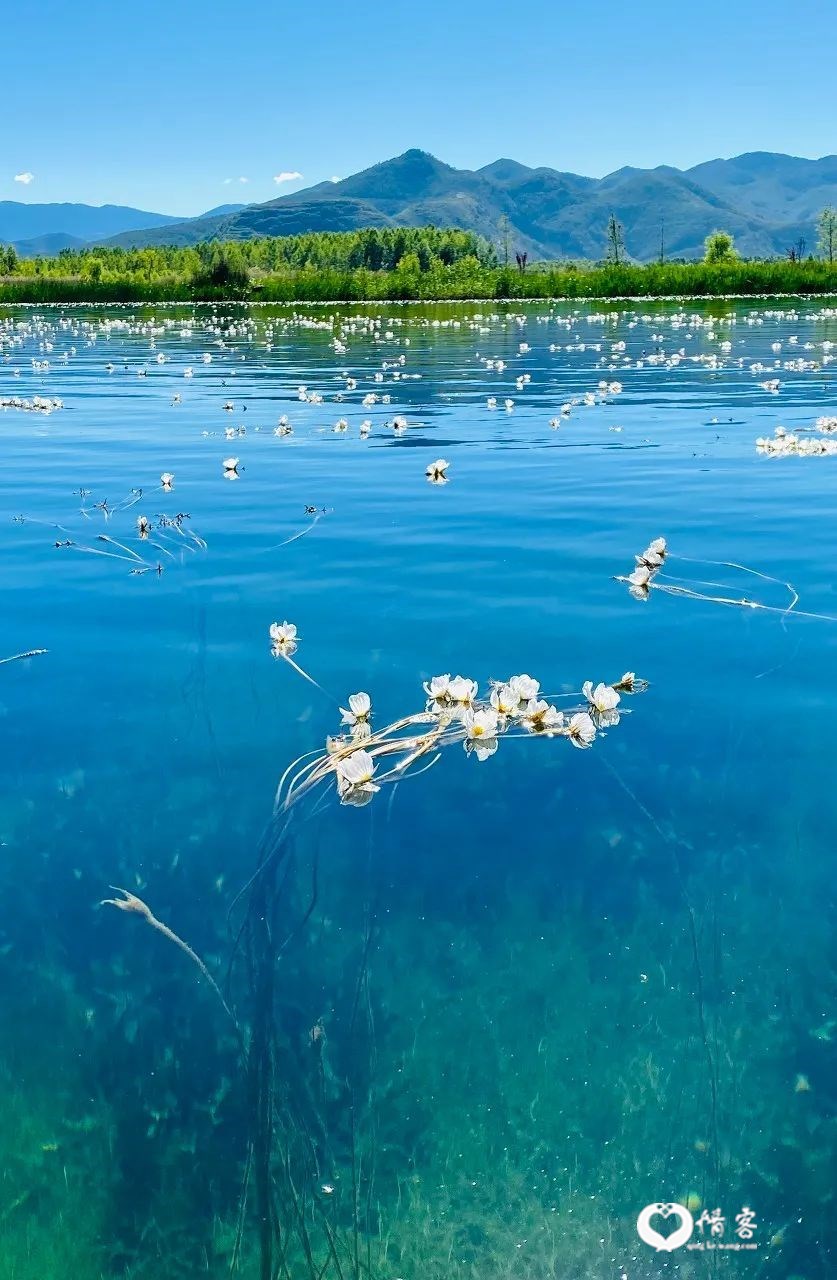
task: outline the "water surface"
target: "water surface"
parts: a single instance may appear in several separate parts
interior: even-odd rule
[[[834,1008],[833,745],[837,604],[834,458],[763,458],[754,440],[834,414],[837,311],[818,301],[523,306],[12,308],[0,311],[0,396],[60,398],[52,414],[0,409],[1,657],[40,647],[48,654],[0,667],[0,870],[2,890],[0,1277],[138,1277],[258,1275],[255,1191],[245,1172],[252,1127],[241,1055],[219,1004],[188,959],[136,917],[96,906],[114,884],[133,890],[202,956],[249,1028],[253,978],[235,945],[241,904],[282,771],[336,730],[349,693],[369,690],[377,725],[423,708],[422,682],[445,671],[487,682],[526,671],[555,696],[634,670],[651,684],[588,752],[559,739],[513,738],[483,763],[453,745],[433,768],[352,809],[322,789],[292,833],[275,907],[281,939],[269,1012],[276,1037],[277,1191],[288,1218],[275,1274],[395,1277],[643,1277],[739,1270],[763,1277],[832,1275],[837,1013]],[[755,1251],[654,1253],[635,1233],[637,1213],[654,1200],[721,1212],[728,1244],[744,1206],[756,1214]],[[695,592],[758,601],[766,610],[656,592],[640,603],[615,579],[659,535],[669,543],[668,577]],[[302,636],[295,658],[321,690],[271,655],[268,625],[287,618]],[[310,1261],[293,1224],[301,1206],[319,1255]],[[449,483],[428,484],[425,468],[444,457]],[[137,539],[138,514],[155,526],[148,542]],[[223,460],[238,456],[238,479],[225,478]]]

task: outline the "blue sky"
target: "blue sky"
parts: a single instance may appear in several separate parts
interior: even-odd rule
[[[7,7],[3,17],[5,126],[0,147],[0,200],[114,202],[188,216],[220,203],[264,201],[333,176],[344,176],[416,145],[459,167],[478,167],[501,156],[597,176],[624,165],[690,164],[753,149],[817,156],[837,150],[828,95],[833,76],[833,23],[822,0],[799,0],[792,6],[772,0],[697,0],[692,3],[536,0],[517,6],[492,0],[387,0],[223,3],[219,0],[84,0],[80,3],[32,0]]]

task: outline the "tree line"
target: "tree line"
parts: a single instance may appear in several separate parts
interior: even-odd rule
[[[284,271],[393,271],[400,267],[427,272],[435,265],[449,266],[470,257],[485,268],[497,265],[496,249],[486,239],[470,231],[427,227],[369,228],[343,232],[318,232],[223,242],[209,241],[186,247],[164,245],[140,248],[97,246],[63,250],[54,257],[20,258],[13,247],[0,248],[0,274],[8,276],[87,279],[96,282],[132,277],[144,282],[175,278],[185,282],[231,289],[247,286],[261,275]]]
[[[629,261],[620,222],[612,215],[606,232],[610,251],[601,263],[530,263],[525,252],[516,252],[510,262],[507,243],[501,260],[491,242],[469,231],[434,228],[379,228],[177,246],[134,248],[103,246],[63,251],[53,258],[20,258],[12,248],[0,249],[0,302],[138,302],[230,299],[280,301],[452,300],[459,299],[637,296],[784,293],[837,293],[837,210],[825,209],[819,220],[820,259],[795,254],[762,262],[741,259],[728,232],[718,231],[707,237],[703,262],[660,261],[642,266]]]

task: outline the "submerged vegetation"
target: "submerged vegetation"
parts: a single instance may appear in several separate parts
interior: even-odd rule
[[[193,247],[155,247],[132,249],[105,246],[63,251],[55,258],[19,258],[13,248],[0,249],[0,303],[185,301],[224,299],[301,302],[332,301],[497,299],[510,298],[751,295],[781,293],[837,293],[837,266],[834,261],[835,225],[821,230],[822,259],[797,257],[753,262],[739,258],[727,233],[717,232],[708,238],[704,262],[661,262],[639,266],[627,260],[619,223],[611,218],[609,259],[603,263],[528,263],[527,254],[516,254],[516,266],[500,260],[490,242],[468,231],[433,228],[381,228],[198,244]]]
[[[753,1206],[758,1280],[831,1277],[836,1029],[834,979],[827,683],[807,661],[829,661],[817,596],[828,598],[833,542],[822,469],[756,458],[744,415],[795,424],[794,439],[837,439],[832,397],[837,311],[820,303],[771,307],[711,305],[265,309],[240,306],[5,312],[0,332],[0,418],[7,443],[8,584],[0,665],[4,792],[0,798],[2,1031],[6,1124],[0,1127],[0,1280],[603,1280],[657,1280],[668,1268],[636,1239],[637,1211],[664,1195],[728,1229]],[[770,498],[770,546],[735,500],[748,483]],[[651,677],[581,682],[619,658]],[[796,479],[813,499],[796,509],[781,497]],[[705,1272],[685,1250],[673,1271],[691,1280]],[[799,687],[817,713],[797,715]]]

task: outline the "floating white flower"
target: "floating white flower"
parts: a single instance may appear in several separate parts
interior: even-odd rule
[[[165,491],[170,491],[173,487],[175,477],[173,473],[166,472],[161,475],[160,479],[162,487]]]
[[[499,718],[495,710],[486,708],[475,711],[469,709],[465,711],[463,720],[466,736],[465,746],[467,751],[473,751],[481,762],[496,752],[498,745],[497,735],[499,723]]]
[[[657,538],[651,543],[642,554],[636,557],[636,561],[638,565],[643,565],[651,569],[658,569],[663,565],[667,552],[667,545],[664,538]]]
[[[240,459],[234,456],[223,460],[223,469],[228,479],[233,475],[237,476]]]
[[[369,694],[364,691],[350,695],[349,700],[349,709],[340,708],[342,715],[341,723],[353,727],[368,720],[371,713],[371,700]]]
[[[508,687],[517,694],[520,703],[526,704],[539,696],[540,682],[534,679],[527,674],[512,676],[508,682]]]
[[[438,702],[443,702],[449,700],[450,694],[451,674],[446,674],[432,677],[430,681],[423,683],[423,687],[429,699]]]
[[[492,709],[485,708],[475,711],[469,710],[463,722],[468,739],[489,738],[496,736],[499,720],[497,712]]]
[[[646,565],[642,564],[637,566],[633,572],[627,576],[627,581],[632,587],[641,588],[647,588],[653,573]]]
[[[592,681],[586,680],[582,687],[583,694],[593,709],[599,712],[606,712],[614,710],[620,702],[620,694],[611,686],[600,682],[594,687]]]
[[[148,538],[150,530],[150,524],[148,518],[141,514],[137,519],[137,529],[140,539],[145,540]]]
[[[492,708],[500,715],[504,717],[516,717],[520,711],[521,699],[518,691],[509,684],[496,686],[492,691],[490,697]]]
[[[281,623],[275,622],[270,625],[269,634],[275,656],[285,655],[290,656],[296,651],[299,638],[296,625],[285,621]]]
[[[477,696],[478,688],[477,682],[458,675],[449,681],[447,693],[451,701],[468,707]]]
[[[342,803],[351,803],[357,805],[365,804],[380,789],[372,780],[376,767],[373,757],[365,750],[359,749],[344,759],[337,761],[336,766],[338,790]]]
[[[544,733],[548,735],[559,732],[564,728],[565,716],[552,705],[543,700],[533,699],[528,702],[522,713],[521,719],[524,728],[533,733]]]
[[[450,464],[446,459],[437,459],[436,461],[428,465],[426,469],[426,476],[431,483],[440,484],[447,483],[448,478],[446,472]]]
[[[596,738],[596,727],[590,715],[584,712],[580,712],[573,715],[570,719],[566,731],[567,736],[573,745],[579,748],[588,748]]]
[[[620,701],[620,695],[613,686],[600,683],[595,686],[588,680],[583,684],[582,691],[589,703],[593,720],[597,728],[606,728],[613,727],[619,723],[620,716],[617,708]]]

